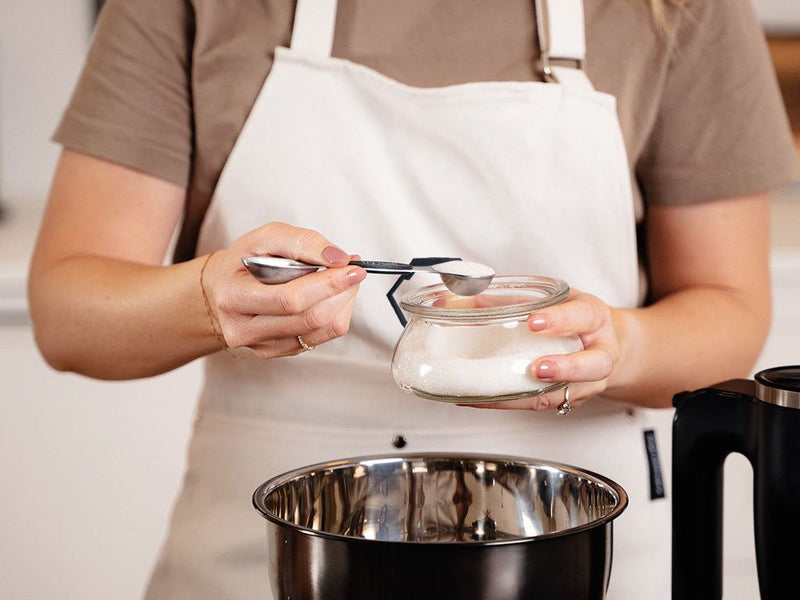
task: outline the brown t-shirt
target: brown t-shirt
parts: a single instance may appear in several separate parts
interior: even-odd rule
[[[764,37],[748,0],[690,0],[685,9],[667,11],[674,42],[657,33],[647,0],[593,0],[586,2],[587,74],[598,90],[614,94],[631,167],[638,215],[643,216],[647,204],[684,204],[738,196],[774,188],[798,176],[793,143]],[[294,0],[110,0],[103,9],[82,77],[54,138],[69,148],[117,162],[187,187],[186,218],[175,255],[178,261],[192,257],[199,226],[225,162],[271,66],[275,47],[290,45]],[[339,0],[333,54],[370,67],[409,85],[425,87],[489,80],[540,80],[533,0]]]

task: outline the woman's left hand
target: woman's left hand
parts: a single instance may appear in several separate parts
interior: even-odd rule
[[[572,290],[567,301],[531,314],[526,321],[531,331],[542,334],[559,336],[578,335],[585,349],[571,354],[542,356],[530,365],[530,374],[543,382],[550,383],[564,382],[568,384],[570,406],[573,410],[589,397],[598,395],[606,390],[620,355],[620,344],[612,316],[612,309],[596,296]],[[564,389],[545,394],[506,402],[469,405],[482,408],[539,410],[556,409],[565,399]]]

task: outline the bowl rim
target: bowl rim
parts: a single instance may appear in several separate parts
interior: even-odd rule
[[[515,455],[450,452],[415,452],[368,455],[330,460],[293,469],[270,478],[256,488],[252,496],[253,507],[270,523],[304,535],[354,543],[372,543],[410,545],[475,547],[489,545],[504,545],[525,543],[574,535],[609,524],[626,509],[629,501],[627,493],[621,485],[608,477],[587,469],[564,463]],[[513,463],[523,466],[534,466],[550,467],[585,477],[610,490],[617,498],[617,504],[605,515],[588,523],[550,533],[491,540],[473,540],[440,542],[434,541],[400,540],[378,540],[309,529],[283,519],[269,512],[264,505],[264,500],[279,486],[316,471],[342,468],[368,462],[403,462],[432,459],[467,460]]]

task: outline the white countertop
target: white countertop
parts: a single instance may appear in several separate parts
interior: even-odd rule
[[[29,261],[38,230],[42,207],[41,201],[26,202],[6,202],[4,206],[5,219],[0,222],[0,324],[23,324],[28,322],[26,294],[26,280]],[[800,182],[773,195],[772,207],[772,231],[773,249],[771,261],[773,285],[779,287],[800,286]]]

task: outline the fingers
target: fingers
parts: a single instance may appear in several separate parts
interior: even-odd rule
[[[588,334],[601,328],[610,317],[610,307],[594,296],[575,291],[567,301],[561,304],[546,308],[530,315],[528,319],[528,325],[532,331],[556,335]]]
[[[342,266],[350,260],[350,255],[334,244],[315,230],[295,227],[284,223],[272,222],[249,233],[241,238],[241,243],[249,246],[252,255],[267,255],[278,256],[324,266]]]
[[[296,354],[303,350],[297,339],[300,334],[309,346],[315,346],[345,334],[349,328],[358,285],[366,276],[364,269],[346,264],[352,257],[313,230],[298,228],[282,223],[270,223],[237,239],[226,249],[219,251],[208,264],[207,279],[209,296],[213,301],[213,309],[228,345],[233,348],[247,347],[263,358]],[[321,265],[327,268],[280,285],[265,285],[254,278],[241,263],[241,257],[271,254]]]
[[[304,276],[280,285],[265,285],[253,278],[241,265],[237,270],[239,276],[227,298],[232,304],[222,308],[245,314],[295,315],[304,312],[326,299],[344,292],[361,282],[367,273],[359,267],[343,267],[331,268]]]
[[[259,357],[265,359],[283,356],[293,356],[308,351],[300,343],[296,336],[301,335],[306,345],[313,348],[344,335],[349,329],[350,319],[355,301],[355,292],[344,305],[331,309],[336,310],[335,317],[324,327],[313,330],[308,330],[299,326],[297,322],[285,317],[282,323],[277,320],[261,316],[254,317],[252,320],[263,319],[265,323],[264,328],[260,328],[258,324],[250,326],[247,330],[253,332],[254,338],[252,342],[241,345],[248,347]],[[267,341],[257,341],[264,337]],[[335,300],[340,300],[339,296]]]
[[[575,291],[567,302],[537,312],[529,316],[528,325],[533,332],[549,335],[576,335],[580,337],[584,350],[569,354],[544,356],[535,361],[531,372],[539,379],[552,382],[597,381],[606,379],[613,369],[619,356],[619,345],[611,317],[611,309],[597,297]]]
[[[558,389],[547,393],[514,400],[493,403],[471,404],[459,405],[466,407],[475,408],[509,410],[523,410],[542,411],[555,410],[565,399],[565,389]],[[572,409],[578,408],[587,399],[602,392],[605,387],[602,383],[594,382],[569,383],[569,401]]]
[[[614,367],[617,357],[617,350],[610,344],[603,342],[599,342],[586,350],[564,355],[549,355],[536,360],[532,368],[533,373],[539,380],[557,382],[588,381],[597,381],[607,378]]]
[[[608,380],[619,358],[619,342],[613,325],[611,309],[597,297],[574,290],[568,300],[560,304],[537,311],[529,316],[527,323],[531,331],[544,335],[563,336],[578,336],[584,348],[576,352],[542,356],[530,366],[530,374],[545,383],[568,383],[570,408],[577,408],[589,397],[602,394],[608,386]],[[510,409],[524,409],[537,411],[554,409],[564,401],[564,391],[554,391],[546,394],[505,402],[477,405],[481,408]]]
[[[229,343],[232,345],[254,347],[262,344],[266,341],[288,337],[293,339],[301,334],[308,345],[317,346],[343,335],[348,331],[357,290],[353,289],[315,304],[307,310],[290,315],[260,314],[241,316],[241,321],[236,328],[237,334]]]
[[[362,268],[346,266],[351,256],[333,244],[323,236],[314,230],[295,227],[284,223],[270,223],[243,236],[231,245],[231,255],[240,252],[242,256],[255,255],[274,255],[329,267],[325,270],[307,275],[282,285],[266,286],[257,281],[239,263],[235,265],[237,288],[226,296],[233,304],[222,308],[236,312],[255,315],[259,314],[288,315],[299,314],[327,298],[337,295],[363,280],[366,275]]]

